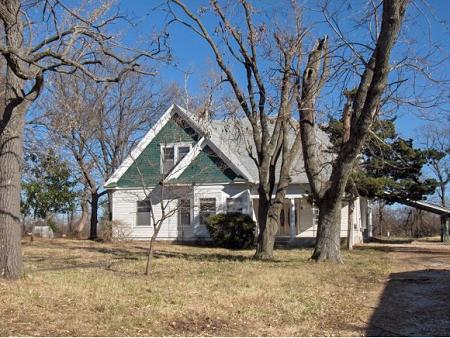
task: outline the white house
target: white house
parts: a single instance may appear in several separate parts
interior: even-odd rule
[[[230,121],[213,121],[200,122],[191,113],[176,105],[172,105],[140,142],[105,184],[106,188],[112,191],[112,206],[113,220],[122,224],[121,235],[133,239],[149,239],[153,232],[151,209],[155,219],[161,218],[161,200],[166,206],[166,216],[157,239],[180,241],[192,241],[209,239],[209,235],[203,220],[211,214],[237,211],[249,214],[256,220],[258,201],[257,185],[258,179],[257,167],[249,154],[252,150],[252,139],[249,135],[250,127],[245,120],[234,123]],[[302,156],[300,153],[291,170],[292,181],[287,190],[278,236],[289,240],[312,239],[316,237],[318,211],[310,197],[309,185],[304,169]],[[353,236],[355,244],[362,241],[362,231],[365,227],[367,204],[365,199],[357,199],[353,216]],[[348,221],[348,208],[344,202],[341,214],[341,237],[347,237]],[[329,140],[323,132],[318,131],[320,146],[327,147]],[[327,175],[327,169],[324,165],[324,174]]]

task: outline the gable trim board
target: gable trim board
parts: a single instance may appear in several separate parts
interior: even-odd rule
[[[161,117],[158,121],[143,138],[119,167],[105,183],[105,188],[116,188],[116,184],[149,145],[162,129],[171,119],[175,113],[181,116],[184,121],[198,133],[201,138],[191,149],[191,150],[185,158],[188,157],[185,161],[180,161],[171,171],[166,179],[170,179],[177,178],[189,165],[198,155],[206,144],[212,148],[213,150],[235,173],[249,181],[251,176],[244,170],[240,169],[242,165],[238,166],[217,146],[211,140],[206,138],[205,131],[201,130],[191,117],[188,111],[174,104],[172,104]],[[177,176],[176,171],[181,171]],[[190,159],[190,162],[186,162]]]
[[[202,150],[205,139],[203,136],[197,143],[197,144],[192,147],[188,154],[177,164],[175,166],[169,173],[165,178],[164,181],[170,181],[170,180],[178,178],[184,171],[189,165],[198,155]]]

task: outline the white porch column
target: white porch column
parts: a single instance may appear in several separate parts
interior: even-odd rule
[[[367,234],[369,241],[373,237],[373,233],[372,218],[372,204],[370,200],[367,200]]]
[[[349,200],[347,208],[348,208],[348,218],[347,223],[348,221],[348,225],[347,242],[348,240],[347,247],[350,251],[351,250],[353,249],[354,241],[354,231],[355,217],[356,201],[354,200]]]
[[[249,196],[249,201],[251,216],[256,225],[255,232],[255,236],[256,238],[259,234],[259,225],[257,219],[257,217],[254,206],[254,202],[250,195]],[[259,199],[258,202],[259,204]]]
[[[295,211],[296,213],[295,206],[295,199],[291,198],[290,201],[290,236],[291,238],[295,238],[296,236],[296,232],[295,215]]]

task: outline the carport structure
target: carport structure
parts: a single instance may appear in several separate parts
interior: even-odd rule
[[[440,216],[441,224],[441,241],[447,243],[449,242],[449,228],[450,208],[441,206],[431,203],[423,201],[418,201],[407,199],[402,200],[398,200],[397,202],[417,209],[427,211],[436,214]]]

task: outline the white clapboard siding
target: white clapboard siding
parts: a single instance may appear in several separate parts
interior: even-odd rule
[[[300,199],[296,204],[296,208],[300,208],[299,213],[299,233],[296,237],[303,238],[309,238],[317,236],[317,227],[314,223],[313,212],[311,204],[305,199]],[[365,210],[361,209],[359,197],[355,202],[355,210],[353,216],[353,224],[357,224],[357,229],[354,230],[354,235],[355,243],[358,243],[362,241],[362,238],[361,225],[362,227],[361,212],[364,216]],[[346,239],[348,231],[348,204],[345,202],[343,202],[340,218],[341,224],[340,236]]]
[[[226,212],[226,201],[227,195],[223,191],[223,185],[209,185],[207,186],[194,186],[194,196],[193,217],[194,221],[193,224],[193,228],[194,236],[200,238],[209,238],[209,233],[207,229],[204,225],[200,224],[200,219],[199,215],[200,211],[200,199],[205,198],[216,198],[216,212],[221,213]]]
[[[163,223],[157,239],[166,240],[184,240],[209,239],[209,234],[207,228],[200,224],[199,217],[200,198],[216,198],[216,213],[227,212],[227,198],[236,198],[236,196],[241,196],[245,193],[249,194],[248,187],[241,184],[235,185],[201,185],[193,187],[191,201],[191,225],[181,229],[178,220],[178,211],[174,212],[172,216],[166,219]],[[118,190],[113,192],[113,219],[129,227],[129,237],[133,239],[149,239],[153,233],[153,226],[136,226],[137,201],[144,199],[145,195],[143,191],[139,190]],[[304,238],[314,238],[317,234],[317,220],[313,213],[313,208],[306,198],[295,198],[295,202],[297,214],[297,218],[299,222],[297,237]],[[359,198],[355,202],[355,209],[353,223],[358,226],[354,231],[354,242],[359,244],[362,240],[362,229],[366,220],[361,215],[366,215],[367,204],[364,199],[362,204]],[[347,237],[348,224],[348,204],[344,201],[341,212],[341,227],[340,236],[344,238]],[[153,206],[156,219],[161,217],[161,210],[159,204]],[[177,201],[170,201],[169,207],[177,209]],[[242,198],[240,199],[248,203],[249,198]],[[250,209],[248,207],[243,210]]]
[[[317,230],[314,221],[313,212],[311,204],[309,203],[307,199],[303,198],[298,200],[296,207],[299,208],[298,213],[299,226],[298,229],[299,234],[296,236],[302,238],[311,238],[316,236],[316,232]]]
[[[234,185],[213,185],[195,186],[193,189],[193,194],[191,198],[191,226],[187,226],[181,229],[178,223],[178,211],[176,211],[164,221],[158,235],[158,239],[165,240],[185,240],[206,239],[210,237],[207,228],[203,225],[199,224],[199,207],[201,198],[216,198],[216,213],[221,213],[226,212],[226,202],[227,198],[237,196],[249,190],[247,186],[240,184]],[[146,196],[142,190],[133,190],[117,190],[113,192],[113,219],[128,227],[129,228],[128,237],[134,239],[149,239],[153,233],[153,226],[136,226],[137,201],[143,200]],[[161,209],[159,203],[153,205],[153,209],[156,219],[161,218]],[[177,201],[175,200],[169,202],[168,209],[173,208],[173,210],[177,209]]]

